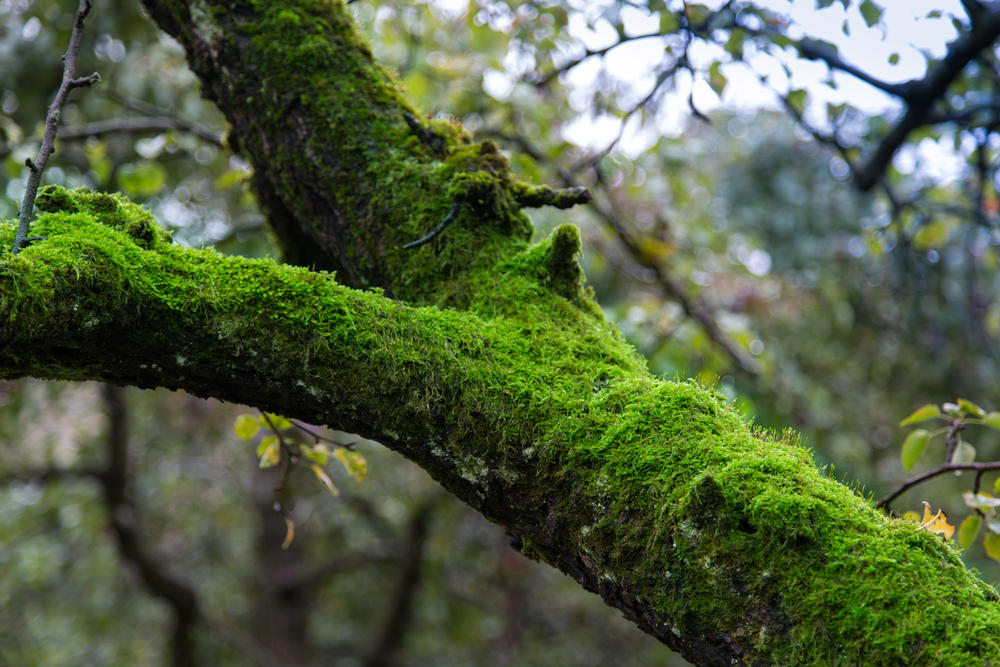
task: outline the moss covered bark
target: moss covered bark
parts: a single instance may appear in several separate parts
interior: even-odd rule
[[[290,258],[339,275],[176,247],[143,210],[115,196],[51,189],[44,193],[33,233],[48,236],[15,257],[0,256],[0,377],[35,376],[181,388],[355,431],[380,440],[418,462],[452,492],[507,529],[524,552],[561,568],[661,640],[700,664],[988,664],[1000,654],[1000,605],[995,592],[966,571],[952,546],[874,511],[870,502],[823,475],[791,434],[780,437],[754,430],[709,388],[657,379],[601,315],[584,286],[578,265],[579,235],[568,225],[540,244],[528,246],[529,226],[517,205],[533,201],[492,145],[475,143],[456,125],[425,122],[406,105],[391,78],[375,65],[340,2],[148,2],[152,17],[181,41],[206,90],[232,121],[234,138],[256,166],[256,186]],[[415,251],[401,249],[442,220],[457,203],[460,213],[443,235]],[[13,226],[0,225],[0,243],[9,247]]]
[[[952,547],[906,523],[885,518],[851,490],[824,476],[794,439],[755,432],[717,394],[698,385],[657,380],[600,315],[581,286],[573,257],[579,246],[574,228],[562,227],[549,239],[470,276],[467,310],[412,305],[340,285],[327,273],[173,246],[147,212],[115,196],[48,188],[42,195],[35,232],[48,236],[15,257],[6,257],[0,277],[0,375],[105,380],[126,384],[182,388],[348,429],[376,438],[414,459],[454,493],[508,530],[525,553],[563,569],[653,634],[699,663],[976,664],[1000,654],[1000,608],[994,591],[966,571]],[[10,244],[13,222],[0,226],[0,243]]]

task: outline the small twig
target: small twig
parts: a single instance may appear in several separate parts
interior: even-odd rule
[[[412,249],[423,245],[431,241],[443,232],[446,227],[456,218],[461,206],[461,202],[456,201],[453,205],[449,212],[443,220],[429,232],[424,236],[414,241],[407,243],[402,246],[403,249]]]
[[[665,35],[658,30],[657,31],[630,36],[623,37],[609,46],[597,49],[587,49],[583,54],[568,61],[531,81],[532,84],[538,87],[544,87],[559,75],[576,67],[586,60],[596,56],[602,57],[612,50],[626,43],[641,40],[663,37]]]
[[[946,445],[945,459],[945,464],[951,464],[955,451],[960,440],[960,432],[966,428],[966,424],[963,420],[955,419],[952,422],[945,439]]]
[[[342,443],[335,439],[324,435],[314,430],[295,420],[290,420],[293,426],[313,439],[316,444],[323,442],[328,443],[347,450],[354,451],[357,443],[353,442]]]
[[[109,134],[150,132],[172,130],[188,132],[220,148],[226,147],[222,133],[169,116],[145,117],[126,117],[97,121],[76,127],[62,128],[61,139],[76,139]]]
[[[971,470],[981,474],[1000,469],[1000,460],[980,463],[973,462],[967,463],[948,463],[909,479],[876,503],[876,508],[889,509],[890,502],[909,489],[927,480],[949,472]]]
[[[54,145],[61,117],[61,111],[66,102],[69,93],[73,88],[90,86],[100,80],[100,75],[96,72],[86,77],[75,78],[77,56],[79,51],[85,19],[91,8],[91,0],[80,0],[79,6],[69,44],[63,58],[64,67],[62,81],[54,99],[48,110],[42,142],[36,159],[33,163],[30,158],[25,161],[29,174],[20,209],[18,225],[12,250],[12,254],[17,254],[27,245],[29,227],[33,218],[35,197],[48,159],[54,150]]]

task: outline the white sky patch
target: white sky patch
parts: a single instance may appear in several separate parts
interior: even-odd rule
[[[924,76],[927,56],[940,57],[958,33],[951,22],[952,15],[965,18],[959,0],[916,0],[885,2],[884,26],[868,27],[856,10],[847,12],[839,2],[817,12],[814,1],[761,0],[756,4],[790,16],[789,36],[796,39],[808,37],[836,43],[841,58],[890,84]],[[656,121],[656,131],[676,137],[690,119],[689,96],[702,114],[722,108],[731,110],[780,109],[775,94],[798,88],[807,89],[811,95],[805,118],[816,127],[827,127],[826,104],[848,103],[870,114],[895,113],[900,104],[883,92],[845,73],[833,72],[834,88],[825,83],[830,77],[829,69],[822,62],[801,60],[790,48],[774,56],[765,53],[749,54],[748,64],[738,63],[723,66],[722,71],[729,81],[721,100],[701,78],[695,81],[679,72],[665,96]],[[579,114],[588,110],[591,91],[603,69],[633,85],[635,92],[620,99],[625,109],[648,93],[653,84],[655,68],[664,58],[662,41],[656,39],[633,41],[611,50],[604,58],[590,58],[563,75],[564,82],[571,88],[570,104]],[[571,15],[567,31],[591,50],[606,48],[619,38],[609,22],[599,18],[606,3],[588,3],[583,10],[591,20],[590,25],[582,14]],[[584,117],[570,123],[564,133],[567,140],[596,151],[611,143],[621,127],[611,117]],[[626,35],[638,35],[657,29],[658,17],[635,8],[625,8],[622,12]],[[719,46],[695,42],[687,54],[695,67],[704,69],[723,52]],[[631,155],[646,149],[652,141],[647,132],[626,132],[619,148]],[[941,12],[941,18],[925,18],[933,9]],[[766,75],[772,90],[760,82],[759,75]],[[894,66],[889,61],[893,55],[899,58]]]

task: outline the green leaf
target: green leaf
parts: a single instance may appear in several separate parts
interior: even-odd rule
[[[1000,412],[994,411],[987,414],[984,419],[984,424],[992,428],[1000,430]]]
[[[278,438],[272,435],[262,438],[257,450],[257,454],[260,458],[259,467],[262,469],[272,467],[280,462],[280,443]]]
[[[787,101],[796,111],[803,112],[807,96],[807,91],[803,89],[793,89],[785,96]]]
[[[143,198],[151,196],[159,192],[167,181],[167,173],[165,168],[157,162],[147,161],[137,163],[127,164],[121,167],[117,174],[118,183],[124,193],[132,197]]]
[[[867,26],[870,28],[880,21],[883,12],[883,8],[879,6],[871,0],[864,0],[859,4],[859,9],[864,20]]]
[[[938,219],[923,225],[913,236],[913,245],[919,250],[925,250],[940,247],[948,240],[954,226],[950,220]]]
[[[334,452],[334,456],[340,461],[349,475],[361,482],[365,477],[367,472],[367,463],[364,457],[358,452],[343,448],[339,448]]]
[[[900,56],[899,53],[891,53],[888,59],[889,64],[894,66],[898,64],[900,60]]]
[[[1000,534],[990,532],[985,535],[983,543],[987,555],[994,560],[1000,561]]]
[[[320,443],[312,446],[306,445],[300,445],[300,451],[305,458],[321,466],[326,465],[329,457],[329,450],[325,444]]]
[[[708,82],[713,91],[721,98],[728,82],[726,76],[721,73],[721,64],[717,61],[710,65]]]
[[[914,423],[941,416],[941,413],[937,405],[932,404],[926,404],[919,408],[900,422],[900,426],[905,426]]]
[[[955,463],[971,463],[975,461],[976,455],[976,448],[966,441],[961,441],[958,444],[954,453],[952,461]]]
[[[928,12],[925,18],[932,19],[940,18],[943,13],[941,10],[932,10]]]
[[[248,441],[254,437],[258,431],[260,427],[256,417],[248,414],[241,414],[236,419],[234,423],[234,431],[237,436],[246,441]]]
[[[986,416],[985,412],[981,407],[974,403],[960,397],[957,401],[960,408],[966,413],[981,418]]]
[[[958,529],[958,540],[963,549],[967,549],[975,540],[981,527],[981,517],[977,514],[972,514],[963,520]]]
[[[339,492],[328,475],[322,467],[314,463],[311,467],[314,474],[333,496],[338,496]]]
[[[660,30],[661,34],[667,34],[675,32],[679,25],[677,17],[673,12],[667,11],[663,11],[660,15]]]
[[[740,60],[743,58],[744,46],[747,36],[746,32],[740,31],[733,31],[730,35],[724,47],[727,52],[735,59]]]
[[[221,190],[241,184],[249,179],[249,175],[247,171],[240,169],[229,169],[218,176],[215,181],[215,190]]]
[[[265,413],[270,422],[269,426],[275,430],[282,430],[293,427],[291,421],[281,416],[271,413]],[[262,419],[262,423],[267,424],[266,420]]]
[[[915,464],[923,452],[930,438],[930,432],[924,429],[917,429],[908,434],[902,446],[902,463],[905,470],[910,470]]]

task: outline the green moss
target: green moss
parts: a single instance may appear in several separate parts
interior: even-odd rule
[[[560,228],[548,240],[471,273],[451,297],[469,310],[404,305],[375,291],[349,290],[328,274],[171,245],[146,212],[118,197],[47,189],[36,226],[48,236],[5,262],[0,273],[0,375],[28,374],[71,379],[104,379],[147,386],[175,386],[267,407],[297,417],[357,430],[399,448],[470,503],[520,536],[525,552],[569,570],[594,590],[655,611],[669,626],[645,626],[661,637],[716,637],[721,628],[750,662],[765,664],[901,664],[971,664],[1000,650],[1000,609],[995,592],[964,569],[954,550],[933,536],[877,513],[866,500],[817,471],[808,452],[787,435],[779,439],[750,428],[716,392],[691,382],[666,382],[649,375],[642,360],[589,304],[575,262],[580,240],[572,227]],[[12,238],[12,224],[0,225],[0,240]]]
[[[934,537],[874,512],[869,503],[817,471],[807,449],[754,430],[714,391],[690,382],[666,382],[650,376],[644,362],[603,318],[583,287],[577,261],[579,234],[565,226],[534,247],[520,203],[553,199],[556,193],[512,183],[504,156],[490,142],[474,143],[457,124],[419,120],[390,75],[375,64],[339,2],[202,2],[213,52],[254,63],[253,83],[210,81],[223,109],[247,135],[239,138],[290,217],[314,221],[317,238],[336,221],[350,221],[351,243],[330,260],[353,286],[371,280],[408,304],[336,283],[333,275],[173,246],[143,211],[131,209],[119,199],[79,192],[49,191],[37,224],[49,236],[6,263],[0,275],[0,372],[171,386],[259,405],[300,418],[355,430],[387,443],[418,462],[450,489],[521,539],[526,552],[562,568],[631,613],[651,634],[689,647],[708,640],[736,649],[745,662],[760,664],[976,664],[1000,654],[1000,616],[995,593],[963,568],[955,552]],[[458,219],[434,242],[410,252],[401,247],[432,228],[460,203]],[[249,120],[240,115],[251,100],[255,110]]]

